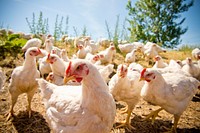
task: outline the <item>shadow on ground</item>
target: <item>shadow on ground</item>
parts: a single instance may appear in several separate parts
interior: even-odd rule
[[[50,128],[49,128],[47,123],[43,117],[39,112],[32,111],[32,115],[29,119],[28,112],[24,111],[21,111],[17,116],[16,115],[12,121],[13,124],[15,128],[18,132],[19,133],[50,133]]]

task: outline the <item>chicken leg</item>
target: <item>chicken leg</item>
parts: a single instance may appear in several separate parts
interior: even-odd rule
[[[119,122],[121,124],[119,125],[115,128],[126,127],[127,129],[127,130],[131,131],[132,129],[136,129],[132,126],[131,126],[130,122],[130,118],[133,108],[133,107],[128,106],[127,112],[127,116],[125,121]]]
[[[164,132],[165,133],[177,133],[177,129],[176,131],[178,123],[178,122],[180,118],[180,115],[174,115],[174,123],[171,129],[167,127],[163,126],[164,129],[168,131]]]
[[[28,101],[27,112],[28,110],[29,119],[31,116],[31,110],[32,112],[31,107],[31,102],[35,92],[35,90],[30,91],[32,92],[27,93]]]
[[[160,108],[156,110],[147,115],[147,117],[143,120],[148,120],[151,116],[152,118],[152,124],[154,124],[155,119],[158,115],[158,113],[162,110],[164,109]]]
[[[176,131],[178,123],[178,122],[180,118],[180,115],[174,115],[174,122],[173,126],[171,130],[172,132],[177,133],[177,129]]]
[[[7,115],[6,121],[8,121],[10,118],[11,117],[14,115],[14,110],[13,109],[17,101],[19,95],[17,95],[18,93],[15,94],[15,95],[11,95],[11,107],[10,111]]]

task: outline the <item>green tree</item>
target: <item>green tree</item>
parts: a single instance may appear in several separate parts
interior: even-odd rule
[[[180,36],[184,34],[187,30],[189,28],[182,28],[181,26],[185,20],[185,18],[182,18],[181,13],[182,13],[189,10],[188,9],[192,6],[194,1],[192,0],[188,2],[189,1],[183,0],[140,0],[136,1],[135,5],[133,8],[131,1],[132,0],[129,0],[127,4],[127,10],[128,8],[130,18],[129,19],[130,27],[127,29],[129,30],[131,34],[130,39],[131,37],[131,41],[141,41],[145,42],[148,41],[155,42],[162,46],[170,48],[173,48],[177,46],[181,41]]]

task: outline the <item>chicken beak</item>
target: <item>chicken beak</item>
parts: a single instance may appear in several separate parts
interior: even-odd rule
[[[119,73],[118,72],[118,77],[123,78],[125,76],[123,74]]]
[[[45,56],[44,52],[39,49],[41,48],[38,48],[38,55],[42,56],[43,58]]]
[[[45,54],[41,52],[40,55],[42,57],[46,56],[45,55]]]
[[[63,80],[64,84],[65,84],[71,80],[76,78],[72,75],[73,76],[66,77],[65,75]]]
[[[49,63],[50,63],[50,61],[47,57],[46,62]]]
[[[144,77],[140,77],[139,81],[145,80],[145,78]]]

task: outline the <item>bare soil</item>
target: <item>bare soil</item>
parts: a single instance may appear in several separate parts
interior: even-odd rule
[[[17,66],[22,65],[23,61],[22,57],[16,58],[9,58],[1,61],[0,65],[5,73],[7,77],[6,83],[4,89],[0,91],[0,133],[50,133],[51,131],[45,119],[45,110],[41,98],[39,90],[34,96],[32,102],[32,115],[30,119],[26,110],[27,102],[25,94],[20,95],[16,104],[14,110],[15,117],[13,117],[6,122],[6,115],[9,111],[10,106],[11,102],[10,99],[10,95],[8,92],[8,86],[11,73],[13,69]],[[165,128],[171,128],[172,124],[173,116],[165,111],[162,111],[159,113],[160,117],[157,117],[153,125],[150,120],[145,120],[145,116],[154,110],[158,109],[160,107],[151,105],[142,100],[137,104],[137,105],[132,112],[131,120],[131,124],[135,129],[129,132],[135,133],[157,133],[169,131]],[[190,103],[188,107],[181,117],[180,122],[179,120],[178,126],[177,133],[200,133],[200,95],[196,95]],[[127,114],[120,114],[119,111],[127,105],[122,102],[116,102],[117,107],[116,122],[125,120]],[[117,123],[114,123],[111,133],[128,133],[129,131],[125,128],[121,128],[117,129],[116,127]],[[123,58],[122,56],[118,56],[114,61],[116,65],[122,62]],[[166,54],[165,56],[167,59],[169,55]],[[145,67],[145,65],[147,64],[143,63]],[[174,55],[170,54],[172,56]]]

